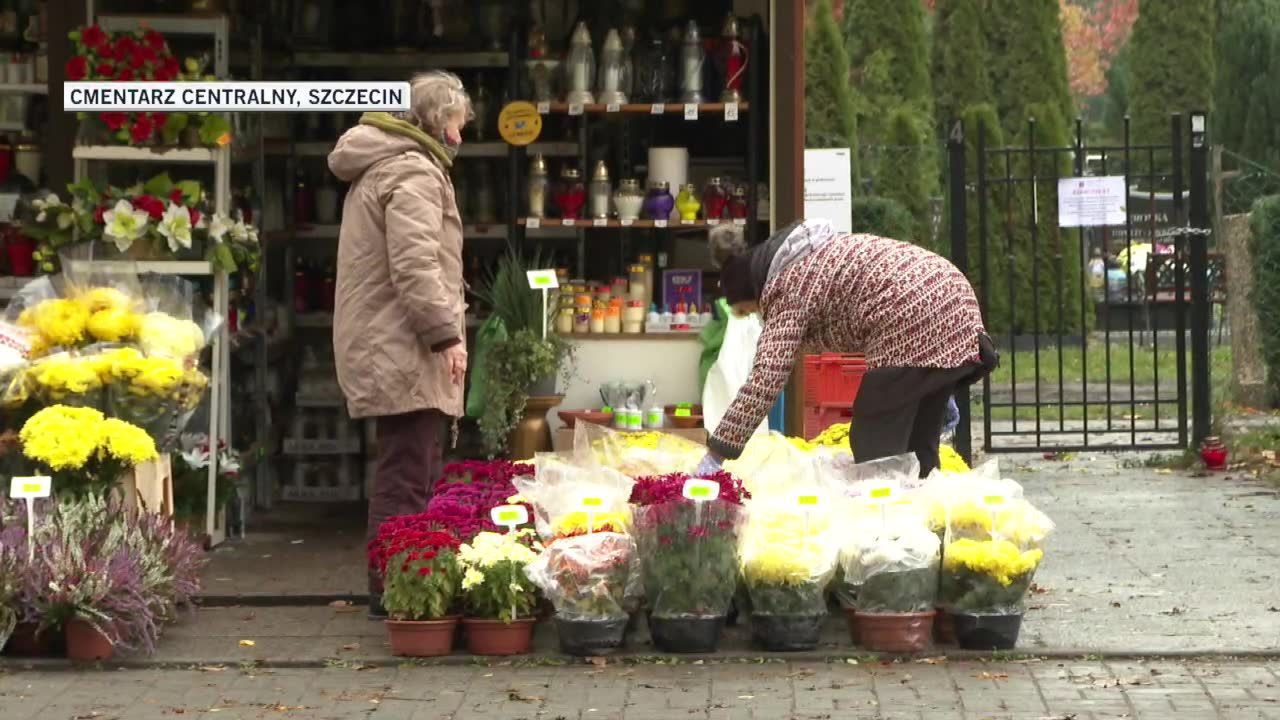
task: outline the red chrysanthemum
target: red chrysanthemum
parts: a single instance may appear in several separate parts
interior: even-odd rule
[[[104,78],[109,78],[113,76],[116,70],[114,65],[108,61],[103,61],[98,63],[94,70],[95,75]]]
[[[153,30],[147,30],[143,37],[143,41],[147,47],[157,52],[164,50],[166,47],[166,38],[161,34]]]
[[[118,60],[124,60],[129,58],[133,53],[137,46],[137,44],[133,37],[129,35],[121,35],[115,39],[114,47],[112,49],[114,52],[114,57]]]
[[[95,209],[94,216],[94,220],[95,224],[101,225],[105,224],[104,215],[107,209],[105,206],[100,206]]]
[[[88,59],[83,56],[76,56],[67,61],[65,68],[67,79],[71,81],[81,81],[85,79],[88,73],[89,67]]]
[[[135,76],[132,70],[127,67],[120,67],[115,80],[122,81],[132,81]]]
[[[128,120],[128,114],[120,112],[105,112],[100,114],[101,119],[111,132],[115,132],[124,127]]]
[[[169,200],[176,204],[183,204],[184,200],[184,194],[181,188],[176,187],[169,193]]]
[[[81,31],[80,38],[81,43],[86,47],[93,50],[100,50],[108,43],[108,35],[97,25],[90,25]]]

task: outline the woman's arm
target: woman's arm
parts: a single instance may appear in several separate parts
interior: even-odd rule
[[[791,375],[795,359],[804,335],[808,313],[805,303],[795,303],[768,318],[758,341],[752,370],[709,441],[710,451],[721,458],[738,458],[747,442],[770,412]]]
[[[438,255],[443,216],[441,193],[438,181],[424,173],[418,160],[405,158],[394,162],[388,170],[386,183],[391,188],[385,211],[385,228],[389,266],[392,283],[401,299],[413,329],[435,351],[441,351],[459,342],[458,331],[457,301],[445,292]]]

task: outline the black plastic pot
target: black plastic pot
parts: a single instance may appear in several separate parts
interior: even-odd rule
[[[562,652],[569,655],[593,657],[611,653],[623,645],[623,636],[628,622],[626,618],[617,619],[587,620],[572,620],[556,617],[555,622]]]
[[[711,653],[717,650],[725,620],[723,616],[668,618],[649,616],[648,621],[650,634],[655,646],[662,651],[676,653]]]
[[[751,617],[753,639],[762,648],[769,651],[787,652],[812,650],[818,645],[820,634],[826,615],[765,615],[753,613]]]
[[[978,650],[1009,650],[1016,646],[1023,616],[1019,614],[1006,615],[961,613],[957,612],[952,614],[956,639],[961,649]]]

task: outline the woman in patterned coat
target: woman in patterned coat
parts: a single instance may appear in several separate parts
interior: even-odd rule
[[[948,401],[958,389],[980,380],[997,365],[997,355],[985,329],[974,290],[963,273],[943,257],[908,243],[870,235],[837,233],[826,220],[806,220],[782,228],[762,244],[747,249],[737,234],[719,230],[711,237],[712,256],[721,267],[721,288],[737,313],[761,312],[763,324],[751,373],[711,437],[708,456],[700,470],[715,469],[723,459],[739,457],[748,440],[776,402],[801,354],[828,352],[865,354],[868,368],[855,402],[851,438],[852,451],[859,462],[914,452],[920,460],[922,477],[938,467],[938,447]]]

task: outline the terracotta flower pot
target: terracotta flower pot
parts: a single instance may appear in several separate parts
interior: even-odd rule
[[[845,616],[850,637],[852,644],[856,646],[862,644],[860,629],[859,625],[858,614],[855,608],[847,607],[842,608]]]
[[[468,652],[474,655],[491,656],[503,656],[527,654],[531,648],[533,628],[536,622],[536,618],[522,618],[509,623],[490,619],[466,618],[461,620],[466,632],[466,645]]]
[[[940,607],[936,609],[936,614],[934,624],[934,635],[936,643],[952,645],[956,644],[956,637],[953,617],[949,610]]]
[[[901,653],[915,653],[923,651],[930,646],[935,611],[931,610],[923,613],[857,613],[856,618],[862,643],[867,649],[876,652]]]
[[[110,639],[90,623],[79,619],[72,619],[66,623],[66,652],[68,659],[79,661],[97,661],[110,659],[114,654],[114,645]]]
[[[452,651],[455,634],[459,619],[455,616],[437,620],[411,621],[387,619],[385,623],[393,655],[408,657],[432,657],[448,655]]]

